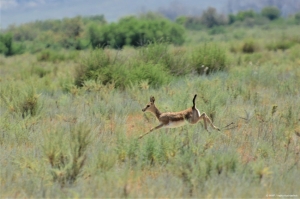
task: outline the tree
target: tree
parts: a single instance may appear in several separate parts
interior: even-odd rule
[[[201,18],[202,23],[205,25],[209,28],[210,28],[214,26],[223,25],[227,23],[227,20],[225,16],[221,15],[218,14],[215,8],[209,7],[207,10],[203,11]]]
[[[1,35],[0,36],[0,53],[1,53],[7,56],[13,55],[13,48],[12,50],[13,45],[12,34],[8,33],[7,34]]]
[[[277,7],[271,6],[270,7],[266,7],[262,9],[261,14],[263,16],[271,20],[274,20],[280,17],[280,11]]]
[[[295,20],[297,24],[300,24],[300,12],[299,12],[295,14],[294,17]]]

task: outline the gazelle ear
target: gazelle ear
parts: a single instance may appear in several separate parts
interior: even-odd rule
[[[155,100],[154,96],[151,96],[150,98],[150,102],[154,103],[155,101]]]

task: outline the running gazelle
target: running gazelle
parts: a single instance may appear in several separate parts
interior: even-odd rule
[[[195,100],[197,96],[197,94],[196,94],[193,99],[193,105],[192,107],[182,111],[176,112],[167,112],[163,113],[159,111],[159,110],[155,105],[155,100],[154,96],[150,97],[150,102],[146,105],[147,106],[141,110],[144,112],[150,112],[156,116],[160,123],[159,125],[153,128],[148,132],[140,136],[139,139],[140,139],[144,136],[153,131],[160,128],[174,128],[182,126],[186,124],[196,124],[199,120],[203,119],[204,121],[204,126],[207,131],[207,121],[211,126],[211,127],[219,131],[221,130],[218,127],[214,126],[211,120],[204,111],[201,115],[200,112],[196,107],[195,104]]]

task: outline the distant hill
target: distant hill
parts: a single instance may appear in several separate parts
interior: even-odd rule
[[[210,6],[215,8],[219,11],[224,13],[235,12],[239,10],[251,9],[258,10],[265,6],[272,5],[276,6],[281,9],[283,14],[286,15],[300,11],[300,0],[215,0],[187,0],[183,1],[165,0],[153,0],[149,1],[133,0],[50,0],[1,0],[0,3],[1,19],[1,29],[5,29],[12,24],[18,25],[24,23],[32,21],[50,19],[60,19],[66,17],[73,17],[79,15],[99,15],[103,14],[108,21],[115,21],[126,15],[136,14],[149,11],[158,11],[173,19],[179,15],[199,15],[205,9]]]

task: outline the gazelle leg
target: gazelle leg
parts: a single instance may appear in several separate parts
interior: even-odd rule
[[[207,125],[207,121],[211,126],[211,127],[219,131],[221,130],[217,127],[215,126],[214,126],[211,120],[204,111],[199,117],[198,116],[197,122],[202,119],[203,119],[204,123],[205,130],[209,131],[208,130]]]
[[[153,128],[148,132],[142,135],[140,135],[139,139],[140,139],[151,132],[160,128],[164,126],[164,124],[161,124]]]
[[[206,117],[207,117],[206,113],[202,113],[199,119],[199,120],[202,119],[203,119],[204,123],[205,130],[209,131],[208,130],[207,125],[207,121]],[[208,122],[209,122],[209,121],[208,120]]]
[[[201,114],[203,115],[204,114],[204,121],[206,121],[210,124],[212,128],[217,130],[220,131],[220,129],[218,127],[214,126],[211,120],[207,115],[208,114],[204,113]]]

